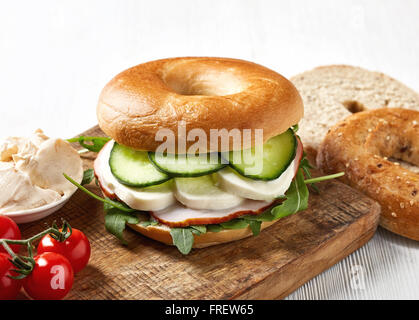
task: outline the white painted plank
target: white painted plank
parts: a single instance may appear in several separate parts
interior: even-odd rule
[[[342,261],[316,277],[290,295],[287,299],[406,299],[418,299],[419,293],[418,289],[419,275],[417,268],[419,264],[419,243],[391,233],[380,227],[372,240]],[[356,269],[360,271],[355,274]]]

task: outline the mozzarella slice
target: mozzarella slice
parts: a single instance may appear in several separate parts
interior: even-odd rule
[[[227,192],[237,195],[244,198],[256,200],[271,200],[283,196],[288,189],[292,181],[295,174],[295,166],[298,166],[299,159],[296,157],[284,172],[276,180],[266,181],[253,180],[242,176],[229,167],[224,168],[216,173],[217,181],[219,187]]]
[[[220,210],[234,207],[240,204],[244,199],[238,196],[226,192],[217,187],[214,182],[212,175],[203,176],[194,178],[175,178],[175,196],[178,201],[189,208],[196,209]]]
[[[173,189],[173,181],[168,181],[162,184],[143,188],[130,187],[122,184],[113,176],[109,166],[109,161],[110,153],[114,143],[113,139],[105,145],[95,161],[95,172],[100,182],[102,187],[110,193],[114,193],[118,198],[132,208],[137,210],[146,211],[161,210],[166,208],[176,202],[172,189]]]
[[[274,203],[271,201],[258,201],[246,199],[239,205],[229,209],[217,210],[198,210],[185,207],[177,202],[173,205],[163,210],[157,211],[152,211],[151,213],[158,221],[171,227],[182,227],[191,225],[208,224],[215,224],[225,222],[247,214],[260,214]]]

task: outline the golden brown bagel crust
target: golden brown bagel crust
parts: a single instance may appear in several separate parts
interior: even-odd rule
[[[396,162],[388,161],[392,157],[419,167],[419,112],[411,110],[397,108],[391,109],[378,109],[357,113],[347,118],[330,129],[322,143],[318,152],[317,159],[317,165],[327,173],[345,171],[342,181],[359,190],[379,202],[382,207],[380,222],[381,226],[393,232],[415,240],[419,240],[419,174],[405,168]]]
[[[199,235],[200,236],[194,234],[194,241],[193,248],[202,248],[223,243],[239,240],[247,237],[252,236],[252,231],[248,226],[247,228],[226,230],[223,230],[219,232],[209,232]],[[151,226],[145,227],[140,224],[128,224],[129,227],[147,237],[166,244],[169,245],[173,245],[172,238],[170,234],[170,227],[163,225]],[[261,230],[268,227],[273,224],[280,220],[275,220],[268,222],[262,222],[261,226]]]
[[[263,129],[264,141],[283,132],[300,120],[303,115],[303,105],[301,97],[292,83],[274,71],[254,63],[237,59],[202,57],[184,57],[158,60],[138,65],[122,72],[112,79],[105,87],[100,96],[97,108],[97,114],[99,125],[104,132],[119,143],[138,150],[154,151],[163,142],[155,140],[156,132],[162,128],[170,129],[175,135],[177,145],[178,122],[183,120],[186,125],[187,133],[194,128],[202,128],[210,141],[210,129]],[[212,151],[219,151],[218,144],[211,146],[206,146]],[[252,141],[244,142],[254,145],[254,135],[252,130]],[[195,141],[188,141],[186,148],[192,145]],[[229,148],[233,148],[231,138]]]

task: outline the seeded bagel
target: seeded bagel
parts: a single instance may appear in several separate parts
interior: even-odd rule
[[[340,179],[345,183],[359,190],[380,203],[382,208],[380,222],[381,226],[391,231],[414,240],[419,240],[419,173],[414,169],[419,166],[419,112],[400,108],[370,110],[354,114],[350,116],[330,129],[320,147],[317,156],[317,164],[324,172],[329,173],[344,171],[345,175]]]

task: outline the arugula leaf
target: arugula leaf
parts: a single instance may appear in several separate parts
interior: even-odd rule
[[[99,152],[102,148],[110,139],[111,138],[105,137],[94,137],[80,136],[80,137],[68,139],[66,140],[71,143],[76,142],[77,142],[82,146],[90,151],[97,152]],[[90,142],[87,145],[86,142]]]
[[[88,169],[83,172],[83,178],[81,184],[82,185],[88,184],[93,180],[94,176],[94,170],[92,169]]]
[[[207,229],[205,225],[194,225],[189,227],[193,229],[194,230],[190,230],[194,233],[198,235],[202,234],[207,232]]]
[[[146,221],[141,221],[140,224],[144,227],[153,226],[158,225],[158,221],[154,220],[150,220]]]
[[[309,162],[307,158],[306,159],[306,154],[304,151],[303,156],[303,157],[300,163],[300,168],[304,171],[304,175],[308,178],[304,182],[305,184],[309,184],[318,194],[319,190],[315,184],[315,183],[328,180],[333,179],[340,177],[344,175],[344,172],[341,172],[329,175],[312,178],[311,174],[310,169],[316,169]]]
[[[217,224],[208,224],[210,225],[206,225],[207,231],[212,232],[219,232],[223,230],[224,229],[221,225]]]
[[[123,238],[123,232],[126,226],[126,223],[135,224],[139,223],[139,220],[137,216],[128,213],[123,211],[116,208],[112,208],[106,211],[105,220],[105,227],[107,231],[114,235],[125,245],[127,245],[127,241]]]
[[[249,220],[247,221],[252,232],[254,236],[256,236],[260,233],[261,229],[261,225],[262,223],[261,221],[253,220]]]
[[[308,179],[303,182],[306,184],[311,184],[319,182],[328,180],[337,178],[342,176],[346,173],[342,172],[338,172],[340,173],[337,173],[329,175],[317,177]]]
[[[141,221],[140,224],[145,227],[158,225],[159,223],[159,221],[155,219],[152,215],[148,214],[150,215],[148,215],[149,219],[145,221]]]
[[[274,217],[271,212],[271,207],[270,209],[266,210],[261,214],[257,215],[247,215],[240,217],[242,218],[249,221],[259,221],[263,222],[268,221],[273,221],[274,219]]]
[[[191,250],[193,245],[194,239],[193,233],[191,228],[171,228],[170,233],[172,237],[173,243],[178,249],[181,253],[185,255],[189,253]]]
[[[311,169],[315,169],[309,162],[306,156],[306,154],[307,153],[303,152],[303,157],[301,161],[300,162],[300,167],[304,172],[305,176],[309,179],[313,178],[312,177],[310,170]],[[319,190],[317,186],[313,183],[311,186],[318,194],[319,192]]]
[[[309,193],[306,185],[304,182],[304,177],[302,169],[298,169],[296,177],[292,182],[290,187],[286,193],[287,199],[279,205],[273,208],[272,208],[271,212],[275,220],[276,219],[282,218],[295,213],[302,210],[306,209],[308,205],[308,199]]]
[[[99,196],[90,191],[78,183],[73,179],[67,175],[68,174],[63,173],[64,177],[70,182],[78,188],[83,191],[87,194],[95,199],[104,203],[104,209],[106,210],[112,207],[113,207],[126,212],[132,212],[137,211],[131,208],[130,208],[124,204],[116,201],[114,201],[108,198],[102,198]]]
[[[246,220],[238,218],[239,219],[234,219],[220,224],[223,228],[228,229],[238,229],[245,228],[248,226],[248,222]]]

